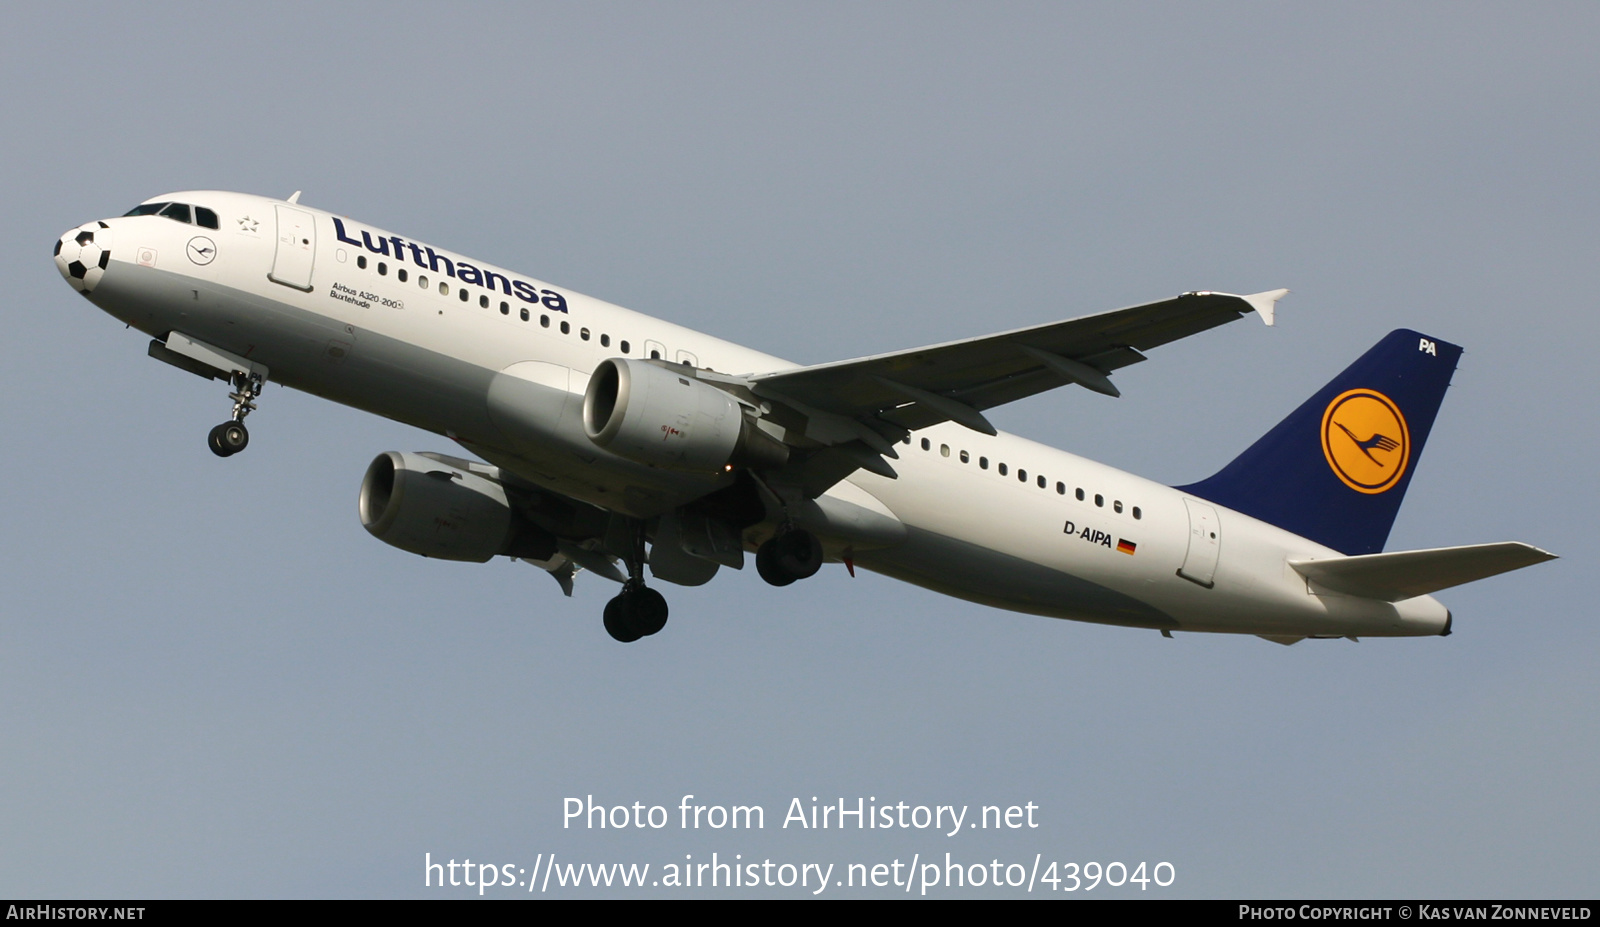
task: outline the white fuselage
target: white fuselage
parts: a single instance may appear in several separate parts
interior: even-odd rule
[[[726,473],[685,473],[650,467],[607,453],[584,436],[581,404],[590,373],[607,357],[654,357],[735,375],[793,368],[787,361],[309,207],[261,197],[207,191],[157,198],[206,206],[219,216],[215,231],[153,215],[103,220],[111,259],[88,297],[104,311],[160,339],[175,332],[263,364],[278,382],[448,436],[495,464],[551,491],[639,518],[655,516],[727,485]],[[1331,549],[1185,493],[1014,435],[987,436],[949,422],[914,432],[894,463],[897,480],[858,470],[827,494],[904,526],[893,538],[823,537],[829,556],[968,600],[1041,615],[1164,629],[1263,634],[1276,637],[1433,635],[1447,629],[1447,610],[1427,595],[1394,603],[1314,590],[1288,560],[1342,556]]]

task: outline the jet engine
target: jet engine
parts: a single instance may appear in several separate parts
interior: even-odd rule
[[[764,468],[781,466],[787,461],[788,447],[759,429],[735,398],[721,389],[652,362],[614,357],[603,362],[593,371],[585,397],[583,414],[585,431],[592,442],[618,455],[653,466],[675,470],[718,471],[731,465]]]
[[[422,454],[390,451],[379,455],[368,468],[360,489],[359,510],[362,524],[374,537],[402,550],[438,559],[483,562],[502,554],[544,561],[554,555],[557,545],[555,537],[522,519],[513,508],[500,481]]]

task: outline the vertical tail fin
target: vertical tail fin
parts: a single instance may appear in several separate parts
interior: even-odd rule
[[[1179,489],[1288,530],[1351,556],[1382,551],[1462,350],[1458,346],[1405,329],[1392,332],[1214,476]]]

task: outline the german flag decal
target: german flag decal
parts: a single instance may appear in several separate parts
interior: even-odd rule
[[[1130,555],[1134,555],[1136,550],[1136,543],[1124,539],[1118,539],[1117,550],[1122,553]]]

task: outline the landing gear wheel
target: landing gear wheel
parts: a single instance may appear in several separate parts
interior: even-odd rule
[[[795,577],[784,571],[782,567],[776,562],[775,539],[770,539],[758,547],[756,558],[757,573],[770,585],[778,587],[789,585],[795,581]]]
[[[632,610],[628,605],[628,594],[625,592],[613,598],[605,605],[603,623],[606,630],[615,640],[624,643],[632,643],[644,635],[637,627],[633,619]]]
[[[653,589],[642,587],[635,591],[633,598],[633,606],[635,627],[645,636],[653,635],[661,631],[667,622],[668,616],[667,602],[662,594]]]
[[[795,529],[779,535],[773,539],[776,564],[785,572],[797,580],[809,578],[818,572],[823,562],[823,550],[819,539],[810,531]]]
[[[228,457],[245,449],[249,441],[249,433],[241,421],[230,421],[219,425],[212,429],[208,437],[208,443],[213,453],[220,457]]]
[[[816,574],[822,565],[824,556],[821,543],[814,534],[803,529],[792,529],[776,535],[758,547],[756,559],[758,572],[767,583],[776,586],[786,586],[798,580],[808,578]]]
[[[663,596],[658,591],[640,586],[625,589],[607,603],[604,612],[604,625],[608,633],[619,642],[628,643],[659,632],[664,628],[668,617],[668,606]]]

